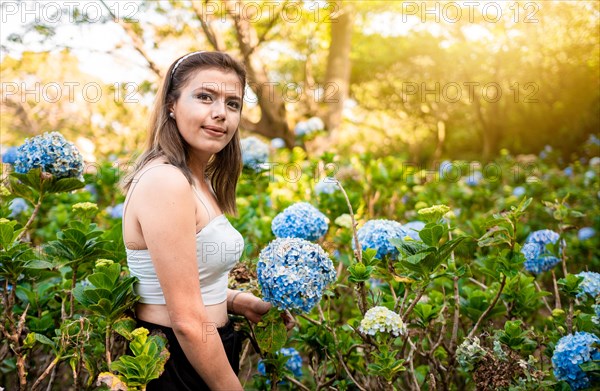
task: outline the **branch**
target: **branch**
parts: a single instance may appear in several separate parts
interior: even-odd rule
[[[414,299],[411,304],[406,311],[402,316],[404,322],[407,322],[408,315],[410,314],[424,293],[425,292],[425,288],[421,288]]]
[[[17,242],[21,240],[26,233],[28,229],[35,219],[38,213],[42,203],[43,195],[40,195],[40,196],[36,205],[35,206],[31,216],[30,217],[23,228],[22,227],[22,232],[17,236],[16,240]]]
[[[335,179],[336,183],[338,187],[341,191],[345,198],[349,210],[352,223],[353,236],[355,247],[354,253],[356,258],[359,263],[363,263],[362,256],[362,248],[359,242],[357,232],[357,224],[353,210],[352,205],[346,192],[339,180]],[[357,295],[359,308],[363,316],[366,312],[366,302],[367,304],[364,282],[358,282],[356,286]]]
[[[548,302],[544,296],[542,296],[542,301],[543,301],[546,308],[549,312],[550,313],[552,313],[552,309],[549,305]],[[542,290],[538,282],[534,280],[534,283],[539,293],[540,292],[541,294]]]
[[[252,54],[265,40],[267,35],[270,31],[275,25],[275,23],[279,18],[283,9],[286,7],[289,2],[287,0],[282,2],[280,6],[274,14],[270,19],[263,33],[258,37],[257,41],[250,49],[249,54]]]
[[[48,366],[45,370],[38,378],[33,385],[31,389],[33,391],[37,389],[37,388],[41,383],[50,373],[55,367],[60,360],[62,356],[58,355],[55,358]]]
[[[218,51],[222,51],[224,48],[220,43],[214,30],[210,24],[207,20],[199,1],[191,1],[192,8],[196,16],[200,22],[203,31],[206,37],[214,50]]]
[[[144,42],[132,27],[131,23],[123,21],[120,17],[114,15],[111,9],[106,4],[104,0],[100,0],[100,2],[106,9],[114,21],[121,26],[132,41],[135,50],[145,59],[149,66],[152,71],[160,78],[162,78],[162,73],[160,69],[154,61],[150,57],[146,51],[144,47]]]
[[[287,375],[284,375],[284,379],[288,380],[299,388],[305,391],[310,391],[310,389],[309,388],[305,386],[297,380]]]
[[[8,107],[14,108],[15,114],[20,120],[23,126],[20,128],[32,135],[38,134],[40,126],[32,117],[30,113],[31,108],[26,107],[30,105],[26,102],[21,102],[11,99],[4,99],[3,103]],[[4,93],[1,89],[0,93]]]
[[[472,338],[483,320],[492,310],[495,306],[502,292],[506,282],[507,277],[503,273],[503,277],[498,291],[492,302],[480,317],[471,331],[467,337],[468,338]]]
[[[412,379],[415,385],[417,390],[421,390],[418,380],[416,377],[416,372],[414,369],[413,358],[415,350],[416,352],[416,347],[413,342],[409,339],[408,338],[408,342],[411,347],[407,360],[409,363]]]

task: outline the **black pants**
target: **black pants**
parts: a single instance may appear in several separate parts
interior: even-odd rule
[[[165,334],[168,341],[168,349],[170,353],[170,357],[166,363],[164,371],[160,377],[149,382],[146,389],[148,391],[200,391],[205,390],[210,391],[210,389],[193,367],[185,355],[173,331],[173,329],[141,320],[137,319],[137,327],[147,328],[151,334],[153,330],[158,330]],[[239,357],[241,350],[243,337],[241,333],[235,331],[232,322],[228,322],[225,326],[217,329],[221,338],[227,357],[232,368],[236,374],[239,372]]]

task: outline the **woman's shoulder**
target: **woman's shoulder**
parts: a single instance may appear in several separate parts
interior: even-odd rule
[[[180,168],[167,162],[165,159],[158,158],[149,162],[140,168],[134,177],[132,183],[149,190],[158,191],[169,189],[169,190],[173,190],[177,188],[190,190],[190,183]]]

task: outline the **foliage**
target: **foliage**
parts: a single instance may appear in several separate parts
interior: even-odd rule
[[[282,278],[293,278],[309,259],[311,272],[323,267],[330,285],[312,286],[313,278],[303,279],[295,289],[300,296],[310,294],[310,306],[303,307],[293,331],[286,332],[277,304],[258,324],[241,324],[257,343],[257,352],[246,351],[240,377],[246,389],[322,389],[329,386],[342,390],[434,389],[466,390],[481,389],[518,390],[569,389],[560,369],[588,378],[590,388],[595,387],[597,368],[592,344],[587,344],[591,359],[582,359],[579,367],[552,367],[553,358],[564,364],[584,346],[563,340],[578,333],[599,334],[597,282],[599,235],[579,237],[579,227],[591,227],[600,232],[597,187],[599,178],[587,154],[571,164],[573,172],[566,172],[549,158],[536,158],[535,169],[522,169],[520,158],[506,154],[494,162],[502,176],[485,176],[476,184],[436,172],[415,170],[393,157],[377,159],[367,154],[343,158],[329,154],[311,158],[299,149],[277,150],[272,171],[243,172],[238,193],[240,215],[230,219],[251,244],[230,277],[230,285],[268,298],[258,280],[259,265],[267,258],[275,269],[284,259],[293,258],[295,269],[271,279],[279,300],[292,300]],[[135,329],[135,321],[126,315],[137,299],[132,290],[134,279],[128,275],[119,213],[112,215],[109,209],[123,202],[118,190],[118,169],[106,162],[95,175],[85,174],[85,183],[50,181],[38,170],[16,175],[6,163],[0,210],[0,276],[2,300],[1,327],[4,359],[0,371],[0,382],[10,389],[40,389],[52,382],[54,389],[142,388],[149,381],[159,375],[168,356],[164,340]],[[329,222],[329,229],[315,243],[305,242],[306,252],[288,246],[275,257],[260,254],[274,241],[301,241],[297,239],[274,239],[271,222],[284,208],[303,201],[316,206]],[[522,250],[527,238],[540,229],[555,231],[559,238],[543,248],[559,260],[552,269],[533,273],[527,270]],[[395,222],[405,231],[389,241],[397,256],[364,245],[357,229],[378,218]],[[12,217],[9,205],[19,195],[38,207],[26,209]],[[340,182],[337,191],[317,193],[313,190],[324,176]],[[278,353],[283,347],[297,349],[293,369],[302,368],[303,377],[286,365],[289,357]],[[418,219],[424,221],[411,237],[403,227]],[[296,167],[302,175],[292,181],[286,167]],[[256,369],[259,358],[264,366],[264,376]],[[455,167],[467,167],[469,162],[452,162]],[[517,186],[525,192],[514,196]]]

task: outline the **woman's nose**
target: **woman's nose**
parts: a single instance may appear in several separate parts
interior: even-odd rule
[[[225,102],[224,102],[220,100],[217,100],[213,103],[212,108],[212,117],[215,118],[219,118],[224,119],[225,117]]]

